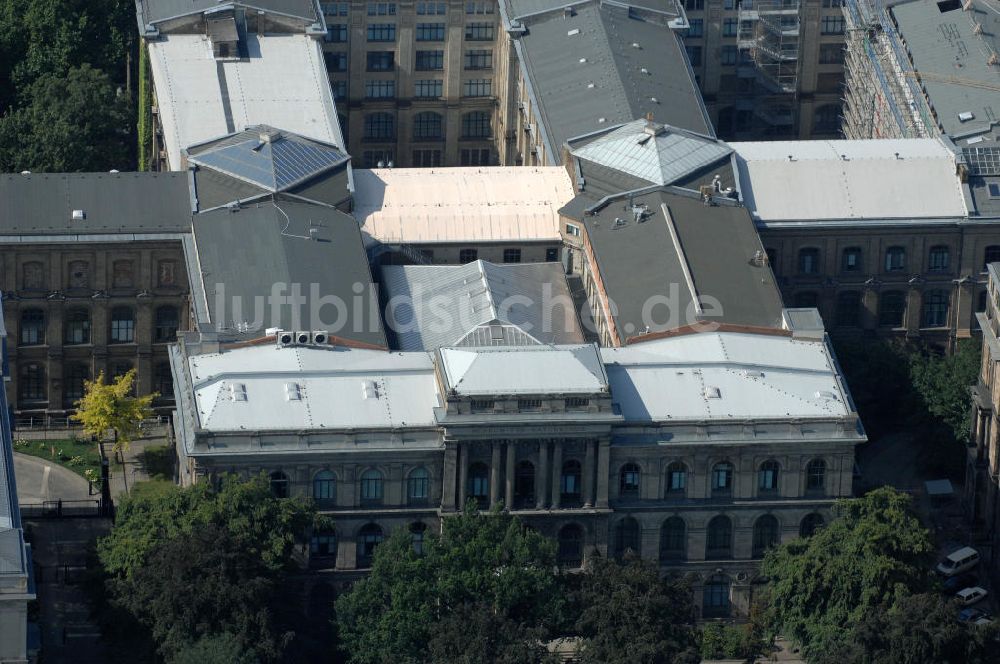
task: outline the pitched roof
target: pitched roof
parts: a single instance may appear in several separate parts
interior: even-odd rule
[[[225,0],[221,2],[217,0],[137,0],[137,13],[141,31],[148,24],[155,25],[171,19],[238,6],[258,11],[300,19],[304,21],[313,22],[321,19],[314,0],[243,0],[239,1]]]
[[[504,347],[496,348],[442,348],[438,352],[447,390],[459,395],[484,396],[529,395],[552,393],[573,394],[591,394],[608,391],[608,382],[597,346],[589,345]]]
[[[393,306],[387,307],[386,324],[395,337],[397,347],[402,350],[432,350],[447,346],[510,346],[583,343],[583,335],[573,308],[562,265],[558,263],[547,263],[496,265],[482,260],[459,266],[383,266],[381,279],[384,297]]]

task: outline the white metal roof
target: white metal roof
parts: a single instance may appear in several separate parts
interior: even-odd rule
[[[267,345],[189,357],[189,363],[201,428],[211,431],[236,431],[422,427],[434,425],[433,410],[438,404],[432,357],[426,353],[395,353],[360,349],[295,347],[283,348]]]
[[[204,35],[171,34],[149,42],[150,63],[155,85],[160,116],[171,170],[181,170],[181,157],[183,148],[260,124],[265,124],[340,147],[344,145],[319,41],[302,34],[260,35],[251,33],[246,36],[249,58],[215,61],[210,40]]]
[[[843,388],[826,344],[821,341],[799,341],[785,336],[735,333],[701,333],[656,340],[619,348],[601,348],[613,397],[627,421],[661,421],[675,419],[731,420],[736,419],[843,417],[852,413],[848,395]]]
[[[564,346],[533,346],[513,348],[444,348],[439,351],[447,387],[458,395],[477,396],[556,394],[593,394],[607,390],[607,381],[596,345],[568,345]]]
[[[559,241],[559,211],[574,195],[568,174],[563,167],[462,167],[439,169],[399,169],[355,170],[354,213],[366,235],[366,242],[373,240],[388,244],[535,241]]]
[[[748,208],[755,218],[764,222],[776,221],[953,218],[967,216],[967,209],[953,153],[938,139],[886,139],[880,140],[790,141],[730,143],[737,154],[741,192]]]
[[[405,266],[383,266],[381,283],[388,302],[386,325],[394,334],[397,346],[403,350],[432,350],[446,346],[535,345],[541,343],[579,344],[583,342],[583,336],[574,308],[561,263],[535,263],[498,265],[484,261],[475,261],[465,265]]]

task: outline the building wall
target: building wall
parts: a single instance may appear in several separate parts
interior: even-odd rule
[[[65,416],[79,395],[82,378],[94,379],[102,370],[108,377],[134,367],[137,371],[137,390],[140,395],[158,391],[163,396],[155,403],[164,408],[173,407],[172,388],[166,347],[174,338],[165,327],[157,334],[157,313],[166,314],[162,307],[172,307],[180,330],[189,329],[188,283],[181,243],[174,241],[124,242],[81,244],[19,244],[5,247],[0,268],[0,288],[4,293],[4,315],[7,328],[11,379],[6,389],[19,419]],[[134,332],[132,342],[116,342],[112,336],[112,313],[123,306],[134,313]],[[73,313],[86,313],[90,331],[85,343],[72,343],[71,335],[80,328],[69,321]],[[119,326],[120,338],[127,338],[125,327]]]

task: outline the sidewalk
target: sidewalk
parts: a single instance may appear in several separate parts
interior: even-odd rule
[[[111,472],[110,485],[112,497],[117,500],[120,495],[130,493],[136,483],[149,480],[153,474],[163,474],[163,469],[147,468],[147,459],[145,453],[151,448],[168,446],[168,453],[172,456],[173,452],[169,449],[170,441],[166,436],[157,436],[134,441],[127,450],[122,450],[119,454],[114,454],[110,445],[106,444],[105,450],[111,460],[110,474]],[[166,477],[167,481],[174,481],[172,476]],[[124,462],[119,465],[119,460]]]

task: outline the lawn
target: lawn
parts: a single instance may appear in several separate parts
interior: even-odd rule
[[[18,439],[13,442],[15,451],[40,458],[63,466],[82,476],[86,479],[94,481],[100,479],[100,457],[95,443],[88,440],[49,440],[39,441]]]

